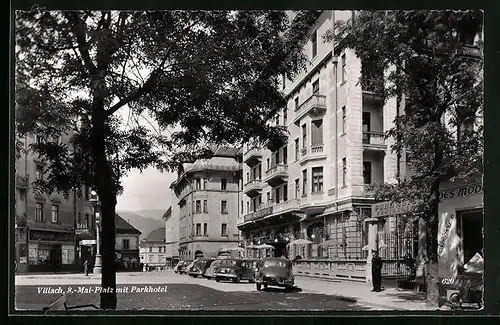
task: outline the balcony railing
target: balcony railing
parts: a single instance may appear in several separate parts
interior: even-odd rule
[[[300,161],[301,164],[310,159],[312,159],[326,157],[324,151],[324,146],[325,145],[322,144],[318,145],[313,145],[307,148],[302,149],[302,155]]]
[[[250,166],[252,166],[256,164],[262,157],[262,151],[260,147],[256,146],[252,146],[248,148],[244,154],[243,159],[244,163],[245,163]]]
[[[326,96],[323,95],[313,94],[304,102],[300,106],[295,109],[295,114],[296,116],[294,120],[295,123],[298,123],[302,117],[306,114],[310,114],[313,116],[317,116],[323,114],[326,110]]]
[[[244,185],[244,193],[247,194],[253,194],[262,190],[263,186],[262,180],[260,179],[253,179],[249,181]]]
[[[362,81],[362,89],[363,93],[365,93],[377,96],[382,96],[384,91],[384,82],[383,78],[369,78],[371,79],[366,79]]]
[[[287,165],[283,164],[278,164],[273,166],[265,172],[265,181],[267,182],[271,182],[277,178],[281,179],[287,177],[288,175]]]
[[[16,186],[19,188],[24,188],[24,189],[28,188],[29,184],[29,178],[26,176],[24,176],[16,175]]]
[[[386,145],[385,136],[383,132],[363,132],[363,136],[362,141],[363,145],[369,146],[373,146],[385,149]]]

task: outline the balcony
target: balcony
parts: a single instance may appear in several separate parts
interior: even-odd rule
[[[263,189],[264,185],[261,179],[254,179],[247,182],[244,186],[244,194],[245,194],[250,197],[253,197],[261,193],[262,189]]]
[[[363,149],[374,150],[386,150],[387,146],[384,133],[382,132],[363,132],[362,142],[363,146]]]
[[[290,199],[286,201],[274,204],[273,209],[273,214],[280,214],[293,211],[299,211],[300,199],[296,198],[298,199]]]
[[[274,166],[273,166],[265,172],[265,180],[269,185],[274,187],[275,186],[284,182],[288,179],[288,174],[287,165],[283,164],[278,164]]]
[[[24,176],[16,175],[16,187],[20,189],[27,189],[29,185],[29,178],[26,176]]]
[[[327,108],[326,103],[326,96],[322,95],[314,94],[311,96],[295,110],[295,116],[294,123],[298,125],[300,121],[304,116],[309,115],[313,117],[321,116],[325,114]]]
[[[307,148],[302,149],[302,154],[300,159],[299,162],[301,165],[305,163],[310,160],[325,159],[326,157],[326,152],[324,152],[324,146],[325,145],[322,144],[318,145],[314,145]]]
[[[251,147],[244,153],[243,158],[243,162],[249,166],[250,167],[252,167],[256,165],[262,158],[262,149],[258,147],[254,146],[252,147]]]
[[[374,101],[381,101],[384,97],[384,79],[382,78],[370,78],[362,80],[362,85],[361,85],[363,97],[363,100]]]
[[[375,193],[373,192],[375,191],[369,190],[369,188],[370,184],[365,184],[359,185],[353,184],[352,187],[352,192],[353,196],[360,197],[369,198],[373,198]]]
[[[300,204],[300,210],[306,214],[311,215],[323,213],[326,207],[325,192],[321,191],[322,192],[308,193],[307,195],[303,195]]]

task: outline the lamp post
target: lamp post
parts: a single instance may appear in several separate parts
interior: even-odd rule
[[[100,210],[99,212],[100,202],[96,192],[92,190],[91,195],[91,199],[89,200],[92,205],[93,209],[94,217],[96,228],[96,252],[95,261],[93,269],[93,274],[101,274],[102,270],[102,261],[100,251]]]

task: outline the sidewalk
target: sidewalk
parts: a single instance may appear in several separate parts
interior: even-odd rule
[[[359,304],[371,306],[389,310],[412,310],[416,311],[423,310],[437,310],[426,305],[425,298],[425,293],[394,288],[386,288],[381,292],[371,292],[371,286],[366,283],[343,281],[331,281],[303,276],[296,276],[296,284],[300,287],[308,291],[324,294],[337,296],[339,299],[354,300]]]

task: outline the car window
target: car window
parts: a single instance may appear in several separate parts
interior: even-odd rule
[[[288,261],[270,260],[263,262],[263,267],[288,267],[289,264]]]
[[[236,265],[236,261],[234,260],[224,259],[226,260],[222,260],[220,264],[223,265]]]

